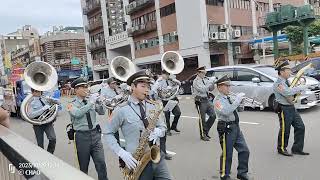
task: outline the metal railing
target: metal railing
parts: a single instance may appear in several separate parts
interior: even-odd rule
[[[0,126],[0,168],[0,180],[22,180],[26,179],[37,180],[46,180],[53,179],[62,180],[66,179],[89,180],[93,180],[93,179],[79,170],[73,167],[44,150],[22,137],[18,135],[9,129],[1,125]]]
[[[150,5],[154,4],[154,0],[136,0],[130,3],[130,4],[126,6],[126,10],[128,16],[129,15],[146,7]]]

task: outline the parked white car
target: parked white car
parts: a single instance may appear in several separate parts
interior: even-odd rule
[[[227,74],[231,79],[232,86],[231,87],[231,91],[235,93],[244,92],[246,96],[254,99],[262,103],[262,109],[269,107],[272,109],[274,106],[275,96],[274,96],[272,87],[278,76],[277,72],[272,66],[268,65],[238,65],[234,66],[223,66],[212,68],[207,69],[207,76],[212,76],[219,77]],[[306,81],[306,84],[311,87],[303,93],[298,99],[294,106],[298,109],[306,109],[317,105],[320,101],[320,82],[312,77],[304,77]],[[289,78],[289,82],[292,81],[293,77]]]

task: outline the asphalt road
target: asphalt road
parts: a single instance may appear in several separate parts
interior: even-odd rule
[[[276,114],[270,111],[247,110],[240,113],[241,128],[243,132],[250,150],[249,173],[251,179],[258,180],[316,180],[320,179],[318,174],[320,157],[320,145],[319,141],[320,137],[320,107],[313,108],[300,112],[306,126],[305,145],[305,151],[312,154],[309,156],[300,156],[286,157],[278,155],[276,151],[276,143],[279,126]],[[204,180],[219,179],[219,158],[221,151],[218,139],[215,123],[210,132],[213,139],[208,142],[200,141],[199,137],[197,119],[197,114],[192,100],[183,95],[180,104],[182,115],[178,127],[183,132],[168,137],[167,144],[167,148],[171,153],[175,154],[173,160],[167,162],[171,174],[174,180]],[[70,120],[67,111],[61,111],[54,126],[57,134],[57,143],[55,155],[71,165],[76,167],[73,145],[68,143],[65,128]],[[110,151],[104,141],[105,153],[109,179],[114,180],[118,180],[122,179],[118,166],[118,157]],[[31,125],[19,119],[12,118],[12,129],[19,134],[31,141],[36,142],[33,130]],[[237,154],[235,151],[232,168],[232,177],[235,178],[237,169]],[[97,177],[93,162],[91,160],[89,175],[96,179]],[[293,142],[293,130],[292,128],[288,150],[290,150]],[[106,120],[105,116],[98,116],[102,126],[105,124]],[[63,105],[68,100],[63,99]]]

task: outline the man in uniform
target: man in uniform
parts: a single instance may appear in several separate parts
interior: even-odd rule
[[[142,70],[135,73],[128,78],[127,84],[131,86],[132,92],[128,99],[128,101],[116,108],[113,114],[112,119],[108,125],[107,124],[106,140],[111,150],[121,158],[129,169],[134,169],[137,165],[137,160],[132,156],[136,151],[136,149],[139,145],[139,140],[149,124],[148,117],[151,109],[152,110],[160,111],[155,106],[153,102],[147,100],[146,97],[148,96],[150,88],[150,77],[146,70]],[[163,158],[165,153],[161,152],[161,158],[159,163],[154,163],[150,161],[145,168],[139,178],[139,180],[170,180],[171,178],[166,164]],[[166,131],[166,126],[161,116],[160,116],[154,129],[150,134],[149,139],[150,142],[158,144],[160,138],[164,136]],[[125,147],[121,148],[117,142],[114,133],[120,128],[126,142]]]
[[[101,89],[101,95],[107,98],[113,98],[121,93],[119,92],[118,88],[117,81],[114,77],[110,77],[107,81],[107,86],[103,86]]]
[[[276,110],[279,118],[280,126],[278,137],[278,144],[277,149],[279,154],[286,156],[292,156],[292,154],[288,153],[287,149],[290,132],[291,124],[294,128],[294,143],[291,149],[293,154],[306,155],[310,154],[303,151],[304,144],[305,128],[304,124],[299,114],[295,108],[292,100],[293,96],[304,91],[308,87],[305,85],[301,85],[297,87],[291,88],[290,87],[288,80],[291,74],[291,69],[290,69],[288,61],[283,62],[278,64],[275,68],[278,72],[279,76],[277,80],[274,84],[273,88],[276,100],[278,104],[278,108]]]
[[[237,109],[241,102],[243,98],[244,94],[240,93],[236,96],[233,102],[228,95],[230,94],[230,80],[228,76],[223,76],[216,82],[219,93],[214,100],[214,108],[218,121],[217,129],[218,131],[220,143],[222,149],[222,153],[220,159],[220,178],[223,180],[230,180],[230,172],[232,163],[233,149],[234,147],[238,152],[238,167],[237,178],[241,180],[247,180],[249,179],[247,174],[248,170],[249,150],[239,125],[239,118],[238,114]]]
[[[212,126],[214,123],[216,117],[215,116],[214,110],[212,106],[210,106],[209,101],[209,95],[208,91],[212,91],[214,88],[213,82],[209,82],[209,78],[205,78],[206,73],[205,66],[197,68],[197,77],[194,79],[193,84],[193,93],[195,96],[195,102],[198,113],[200,118],[199,121],[200,138],[204,141],[208,141],[210,140],[209,131]],[[206,113],[209,117],[207,121],[206,120]]]
[[[55,121],[53,121],[46,124],[38,125],[33,125],[33,127],[35,134],[38,146],[42,148],[44,148],[44,133],[45,133],[49,141],[47,149],[47,151],[53,154],[55,149],[56,143],[56,135],[54,129],[53,122]],[[51,107],[49,103],[46,99],[42,98],[42,92],[34,89],[31,89],[33,97],[32,98],[29,104],[28,110],[27,114],[30,119],[35,119],[39,117],[40,116]]]
[[[75,99],[70,103],[69,103],[67,108],[71,117],[71,121],[74,129],[76,131],[74,140],[76,146],[78,162],[79,162],[80,170],[88,175],[88,168],[91,156],[95,165],[99,180],[107,180],[107,170],[106,166],[103,146],[101,140],[101,129],[96,118],[96,112],[100,115],[105,115],[105,110],[102,104],[98,104],[97,100],[98,96],[97,94],[92,94],[89,98],[89,100],[86,99],[89,91],[88,88],[87,80],[83,78],[79,78],[72,82],[71,86],[75,89],[76,95]]]
[[[167,130],[167,135],[171,135],[171,131],[169,130],[172,130],[176,132],[181,132],[177,128],[178,121],[181,115],[181,113],[178,103],[172,110],[173,116],[174,114],[174,119],[171,126],[170,125],[170,111],[166,111],[164,112],[166,120]],[[180,87],[181,83],[181,82],[175,79],[169,79],[169,75],[170,75],[167,71],[163,70],[162,69],[162,73],[161,78],[158,79],[155,84],[155,88],[159,89],[166,89],[169,87],[175,86],[176,85],[172,83],[174,83],[178,84]],[[165,108],[166,104],[167,106],[168,100],[162,100],[163,105]],[[177,97],[176,96],[170,100],[179,101]]]

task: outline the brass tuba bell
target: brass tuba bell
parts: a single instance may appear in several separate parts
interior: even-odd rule
[[[34,62],[28,65],[24,72],[24,78],[26,83],[32,88],[38,91],[47,91],[53,89],[56,85],[58,80],[58,76],[56,71],[53,66],[45,62],[40,61],[38,62]],[[55,120],[56,117],[58,112],[58,105],[54,103],[52,103],[50,109],[46,111],[37,118],[35,119],[29,118],[28,113],[28,107],[30,102],[31,102],[33,96],[34,95],[30,94],[26,96],[21,105],[20,111],[21,113],[21,117],[25,120],[29,122],[34,125],[40,125],[49,123]]]
[[[123,56],[118,56],[114,58],[113,58],[110,64],[110,69],[112,73],[115,77],[115,78],[120,80],[121,81],[126,82],[129,77],[136,72],[136,68],[134,64],[133,64],[131,60]]]
[[[178,74],[183,71],[184,67],[184,61],[181,55],[175,51],[168,51],[164,53],[161,58],[161,65],[164,70],[171,74]]]

